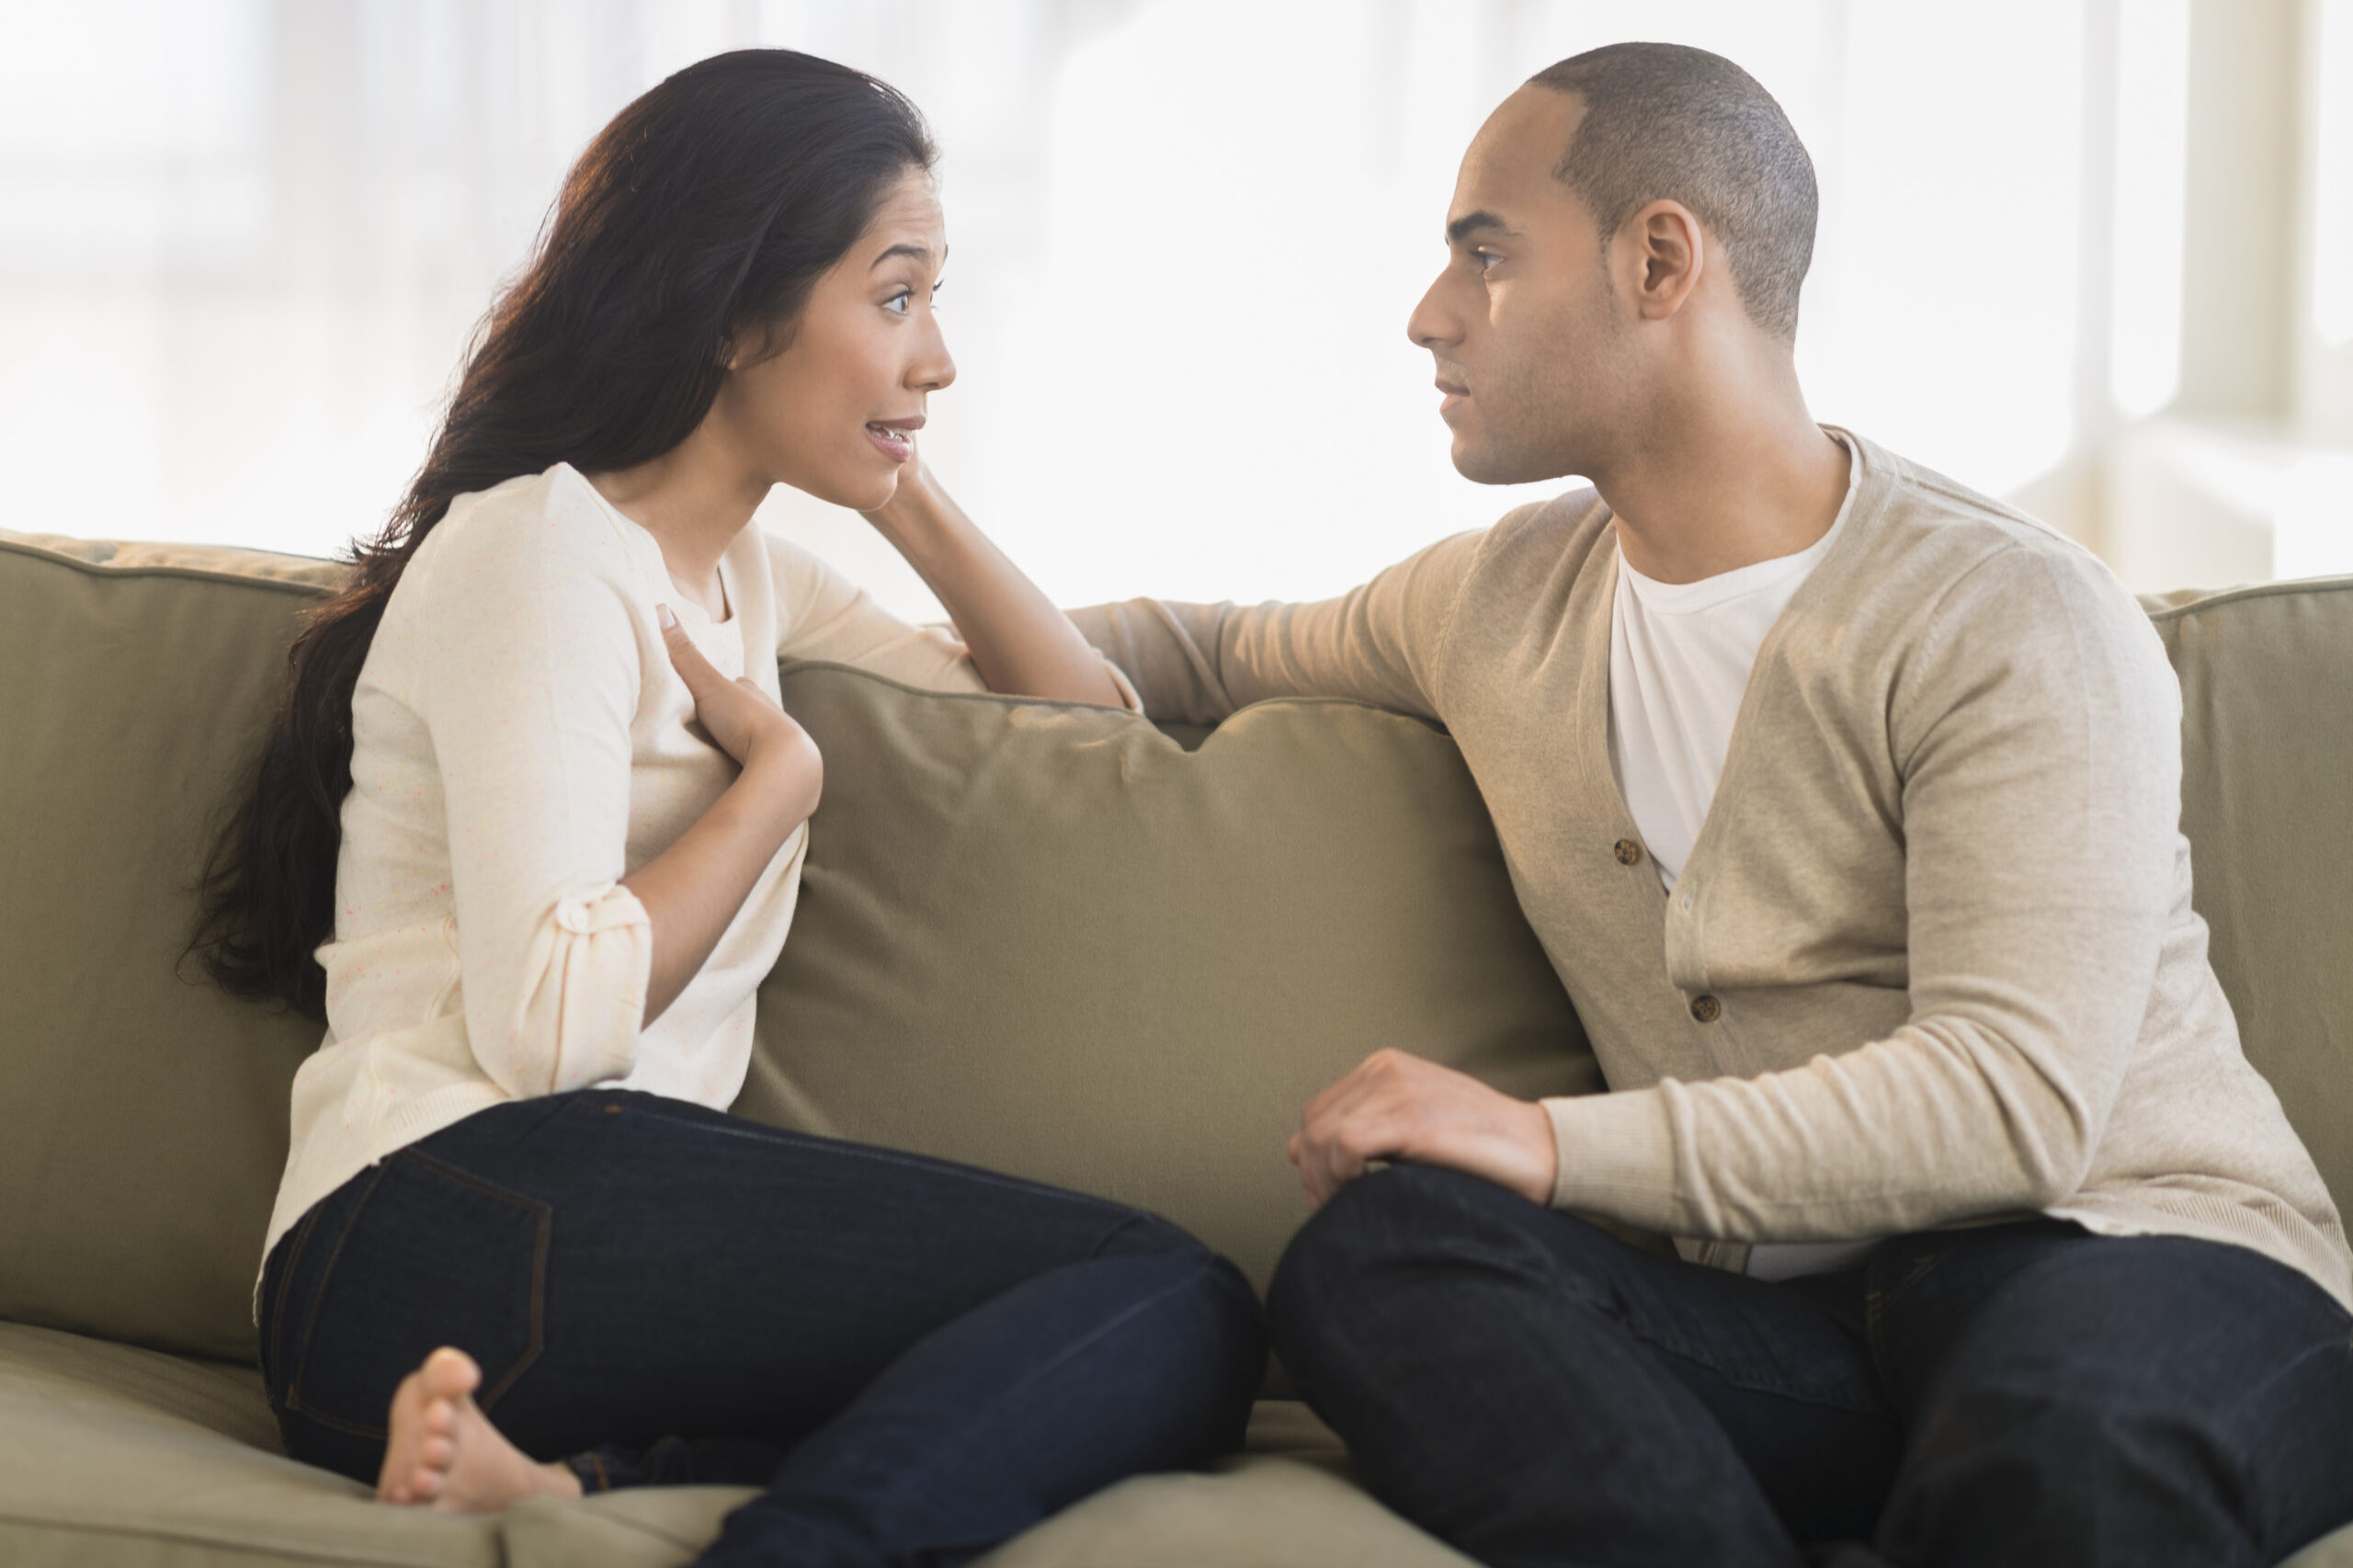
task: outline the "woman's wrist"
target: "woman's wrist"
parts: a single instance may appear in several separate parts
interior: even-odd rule
[[[934,483],[920,458],[908,464],[891,500],[877,509],[862,514],[868,522],[911,562],[955,531],[962,517]]]

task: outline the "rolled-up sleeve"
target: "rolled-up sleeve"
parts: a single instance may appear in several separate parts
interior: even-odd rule
[[[552,539],[536,523],[471,530],[434,561],[431,591],[422,596],[417,696],[445,792],[463,1013],[480,1067],[508,1095],[526,1096],[573,1090],[630,1072],[642,1026],[653,949],[645,909],[625,886],[634,714],[641,676],[622,558],[583,550],[576,536]]]

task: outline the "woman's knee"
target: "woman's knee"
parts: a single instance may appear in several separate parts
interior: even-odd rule
[[[1094,1256],[1106,1257],[1144,1255],[1183,1255],[1196,1253],[1215,1256],[1202,1242],[1181,1227],[1149,1210],[1116,1206],[1120,1216],[1097,1244]]]
[[[1214,1360],[1223,1363],[1248,1363],[1254,1381],[1265,1353],[1265,1321],[1256,1294],[1238,1267],[1228,1259],[1186,1236],[1186,1246],[1151,1253],[1142,1261],[1155,1278],[1146,1292],[1188,1306],[1187,1316],[1203,1326],[1202,1341]]]
[[[1163,1390],[1154,1402],[1197,1412],[1208,1454],[1238,1445],[1266,1364],[1267,1338],[1263,1312],[1247,1280],[1232,1262],[1187,1237],[1188,1245],[1096,1260],[1085,1267],[1112,1291],[1101,1308],[1125,1346],[1113,1352],[1122,1376],[1132,1376],[1148,1364],[1159,1370],[1150,1379]]]

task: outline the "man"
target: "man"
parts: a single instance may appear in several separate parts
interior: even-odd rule
[[[1083,620],[1162,715],[1205,722],[1262,697],[1323,692],[1436,717],[1454,733],[1493,812],[1521,902],[1584,1018],[1612,1093],[1527,1105],[1409,1054],[1381,1051],[1309,1105],[1290,1152],[1319,1210],[1286,1255],[1268,1303],[1282,1358],[1382,1498],[1435,1534],[1491,1564],[2131,1564],[2268,1563],[2353,1515],[2353,1259],[2331,1198],[2239,1041],[2207,957],[2178,822],[2179,695],[2152,628],[2104,567],[2035,522],[1807,415],[1791,355],[1816,207],[1811,163],[1776,103],[1737,66],[1695,49],[1628,43],[1547,69],[1498,108],[1466,153],[1447,228],[1449,259],[1408,324],[1434,358],[1459,471],[1498,484],[1579,473],[1594,485],[1427,549],[1336,601],[1245,609],[1132,602]],[[1613,1238],[1642,1228],[1679,1238],[1671,1257]]]

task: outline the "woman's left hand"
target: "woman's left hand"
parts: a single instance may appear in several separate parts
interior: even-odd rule
[[[1118,707],[1124,701],[1101,655],[1089,646],[1068,619],[987,539],[933,478],[919,451],[905,463],[892,500],[863,516],[916,571],[944,606],[983,680],[995,692]]]

